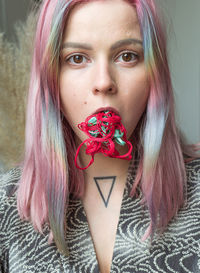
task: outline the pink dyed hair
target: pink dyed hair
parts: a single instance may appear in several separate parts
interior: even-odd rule
[[[42,232],[43,223],[48,223],[57,246],[62,253],[67,254],[67,246],[65,240],[65,214],[70,193],[79,197],[83,194],[83,176],[81,171],[77,170],[74,163],[75,151],[74,134],[67,121],[62,114],[59,93],[59,57],[65,24],[71,9],[77,4],[90,1],[78,0],[44,0],[40,12],[36,34],[28,103],[27,111],[25,152],[22,175],[19,182],[18,195],[18,210],[21,218],[30,220],[36,229]],[[158,17],[155,5],[153,0],[125,0],[136,8],[143,38],[144,56],[149,75],[150,93],[147,108],[134,133],[134,137],[137,141],[136,145],[140,160],[135,182],[131,194],[134,195],[138,186],[142,189],[145,203],[149,210],[151,222],[144,238],[153,233],[156,228],[164,229],[183,204],[184,200],[184,191],[186,180],[183,151],[186,146],[182,142],[180,135],[175,124],[174,103],[170,74],[168,65],[165,33]]]

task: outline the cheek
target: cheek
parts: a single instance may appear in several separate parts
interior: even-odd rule
[[[72,78],[72,75],[68,75],[71,73],[65,73],[61,73],[60,80],[60,93],[61,105],[62,111],[69,123],[75,134],[81,138],[81,134],[80,131],[77,126],[79,123],[83,121],[83,116],[85,116],[84,109],[87,108],[88,101],[83,91],[84,83],[82,82],[77,82],[77,77],[75,81],[73,76]]]
[[[73,109],[73,107],[77,104],[79,100],[77,84],[76,86],[75,83],[68,73],[61,73],[60,80],[60,96],[62,105],[64,109],[63,109],[65,113],[67,113],[69,109]]]
[[[75,117],[76,120],[76,113],[75,109],[77,109],[78,98],[76,90],[74,89],[73,82],[71,82],[65,77],[61,75],[60,80],[60,95],[62,112],[63,112],[66,118],[72,127],[72,121]]]
[[[135,128],[146,107],[148,99],[149,93],[149,86],[146,74],[144,72],[139,75],[130,81],[128,85],[126,90],[129,90],[125,94],[123,99],[124,103],[125,106],[126,104],[125,110],[124,121],[123,121],[125,126],[127,130],[128,135],[130,136]]]
[[[84,91],[88,89],[87,83],[88,85],[87,78],[82,74],[84,73],[80,74],[80,72],[76,71],[64,70],[63,68],[63,72],[61,69],[60,82],[60,93],[61,99],[63,102],[68,100],[69,102],[70,100],[70,105],[72,104],[76,104],[80,106],[81,102],[83,104],[86,99],[87,93]]]

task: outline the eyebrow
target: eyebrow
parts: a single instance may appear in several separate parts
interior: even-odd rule
[[[125,45],[136,44],[142,45],[143,47],[143,42],[141,40],[137,39],[129,38],[131,39],[120,40],[116,42],[116,43],[111,46],[111,50],[113,50]]]
[[[128,39],[120,40],[115,43],[111,46],[111,50],[113,50],[125,45],[136,44],[143,45],[143,42],[141,40],[137,39],[130,38]],[[62,49],[69,48],[78,48],[82,49],[91,50],[93,49],[91,45],[84,43],[71,42],[67,42],[62,45]]]

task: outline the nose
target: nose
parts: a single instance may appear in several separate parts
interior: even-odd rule
[[[94,95],[100,94],[114,94],[117,92],[117,88],[116,83],[114,79],[114,76],[108,63],[106,62],[100,62],[95,65],[94,70],[93,86],[92,89]]]

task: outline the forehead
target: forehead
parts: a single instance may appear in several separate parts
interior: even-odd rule
[[[135,8],[125,1],[121,0],[96,0],[76,5],[70,13],[67,22],[64,35],[64,40],[78,39],[79,41],[82,39],[87,39],[93,40],[106,37],[110,38],[119,36],[125,38],[129,38],[133,36],[138,39],[141,38],[140,31],[137,14]]]

